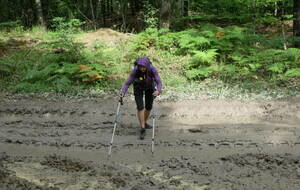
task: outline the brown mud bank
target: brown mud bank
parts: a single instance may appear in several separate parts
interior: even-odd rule
[[[111,136],[117,103],[115,99],[104,98],[98,99],[64,99],[50,100],[38,98],[21,98],[19,99],[8,99],[0,101],[0,189],[105,189],[128,189],[132,190],[143,189],[252,189],[287,189],[294,190],[300,188],[300,99],[269,101],[209,100],[194,100],[174,102],[168,101],[158,101],[154,103],[154,108],[158,114],[155,142],[155,153],[151,155],[151,140],[152,130],[148,130],[144,141],[138,139],[138,127],[134,102],[128,97],[121,109],[120,123],[118,124],[111,159],[107,158],[108,146]]]

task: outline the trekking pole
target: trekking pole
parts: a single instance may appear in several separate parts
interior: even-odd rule
[[[153,120],[152,127],[153,125],[152,132],[153,130],[152,135],[152,144],[151,151],[153,155],[154,152],[154,144],[155,130],[155,124],[156,114],[156,110],[154,108],[156,107],[153,106],[152,118]]]
[[[123,98],[121,97],[118,104],[117,110],[114,121],[114,126],[112,135],[109,149],[108,156],[110,157],[111,154],[113,141],[116,128],[117,124],[120,119],[119,115],[120,105],[123,105]]]

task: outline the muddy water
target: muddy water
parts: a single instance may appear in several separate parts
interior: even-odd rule
[[[0,189],[109,189],[222,189],[300,189],[300,102],[296,100],[268,101],[208,100],[201,100],[174,102],[162,101],[156,102],[155,106],[158,116],[155,140],[155,152],[151,155],[151,130],[147,130],[146,138],[142,141],[138,139],[138,126],[135,114],[135,106],[129,98],[121,108],[121,117],[117,129],[113,148],[112,157],[108,159],[107,154],[117,105],[114,99],[60,99],[54,100],[22,98],[18,99],[3,100],[0,104],[0,150],[1,154],[0,169]]]

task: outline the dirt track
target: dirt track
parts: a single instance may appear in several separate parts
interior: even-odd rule
[[[0,104],[0,179],[0,189],[66,189],[70,190],[83,189],[128,189],[132,190],[145,189],[190,189],[199,190],[203,189],[220,190],[238,189],[295,190],[300,188],[300,100],[278,101],[248,101],[226,100],[195,100],[176,102],[157,102],[156,106],[158,114],[156,137],[155,153],[151,156],[151,130],[147,131],[146,139],[142,141],[138,139],[138,128],[133,101],[127,98],[124,106],[121,107],[121,121],[117,128],[111,160],[107,160],[108,144],[110,140],[115,112],[117,105],[115,99],[59,99],[55,101],[33,98],[3,100]]]

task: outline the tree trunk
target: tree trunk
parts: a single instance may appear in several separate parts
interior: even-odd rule
[[[170,27],[171,13],[171,0],[161,0],[160,17],[160,28],[168,28]]]
[[[278,16],[278,3],[276,2],[274,2],[274,15],[275,17]]]
[[[106,26],[106,11],[105,0],[101,0],[101,6],[102,20],[103,25]]]
[[[110,10],[110,13],[113,13],[113,0],[110,0],[110,8],[109,6]]]
[[[92,20],[93,24],[92,22],[94,29],[94,30],[98,29],[96,27],[96,21],[94,11],[94,2],[93,4],[92,0],[90,0],[90,7],[92,16]]]
[[[123,30],[126,30],[126,26],[127,20],[126,16],[127,10],[127,1],[126,0],[123,0],[119,3],[121,3],[120,7],[121,5],[122,18],[122,22],[123,22],[122,26]]]
[[[23,0],[21,6],[23,7],[21,11],[20,11],[22,16],[21,17],[21,21],[22,25],[26,27],[26,28],[30,28],[34,25],[36,24],[34,18],[35,18],[35,14],[33,10],[34,5],[35,6],[33,2],[31,1],[29,1]]]
[[[41,0],[35,0],[36,5],[37,9],[37,11],[38,21],[40,25],[46,28],[46,26],[43,14]]]
[[[183,0],[183,16],[188,16],[189,4],[189,0]]]
[[[134,0],[130,0],[130,4],[131,14],[133,16],[135,16],[136,12],[135,0],[134,2]]]
[[[300,0],[294,0],[294,14],[293,29],[293,33],[294,37],[300,38]],[[295,47],[300,48],[300,40],[296,38],[294,43]]]
[[[281,26],[282,31],[283,43],[283,49],[286,50],[287,50],[286,36],[285,31],[284,21],[283,16],[285,15],[284,8],[282,8],[281,11],[281,23],[282,21]],[[284,5],[284,1],[282,4],[282,7],[284,7],[285,3]]]

